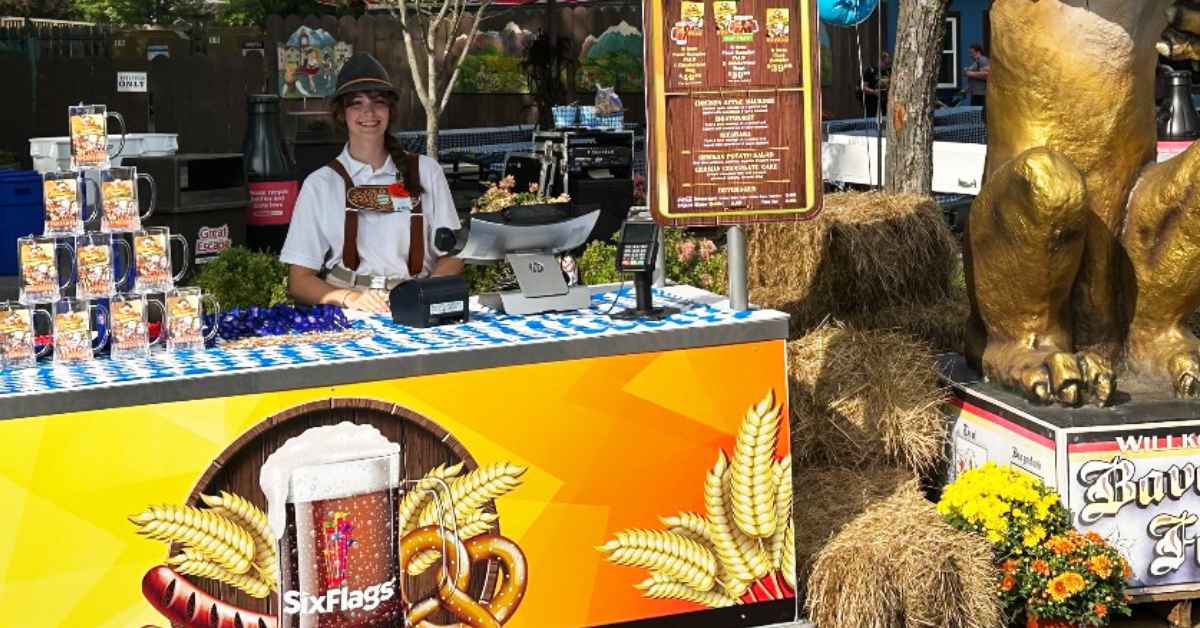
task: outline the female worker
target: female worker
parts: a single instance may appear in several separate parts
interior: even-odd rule
[[[404,152],[387,132],[394,117],[398,93],[381,64],[368,53],[354,53],[340,70],[331,106],[335,121],[346,125],[349,141],[336,159],[305,178],[280,257],[289,267],[289,292],[299,302],[311,304],[323,303],[375,313],[389,313],[388,290],[414,277],[462,274],[463,263],[436,250],[433,237],[438,228],[459,229],[460,225],[449,187],[437,160]]]

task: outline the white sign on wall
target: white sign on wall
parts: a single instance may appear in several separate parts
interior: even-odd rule
[[[147,72],[117,72],[117,93],[146,93],[148,84]]]

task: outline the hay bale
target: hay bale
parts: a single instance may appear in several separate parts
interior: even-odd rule
[[[1003,625],[1001,603],[995,587],[997,576],[990,545],[983,537],[951,528],[921,494],[915,480],[902,487],[894,496],[874,506],[845,526],[818,554],[811,577],[806,600],[810,619],[819,626],[852,626],[865,628],[918,627],[973,628],[998,628]]]
[[[961,353],[964,347],[966,321],[969,313],[969,306],[964,296],[960,299],[950,298],[930,304],[914,304],[894,306],[840,319],[848,325],[864,329],[889,330],[902,332],[926,343],[934,353],[952,352]]]
[[[946,425],[940,408],[946,396],[938,380],[930,347],[902,333],[859,329],[827,324],[788,344],[789,395],[794,452],[803,464],[856,468],[885,465],[901,466],[923,474],[932,471],[943,456]]]
[[[888,498],[914,478],[910,470],[894,468],[867,469],[858,471],[838,468],[800,467],[795,474],[795,493],[799,496],[795,510],[795,542],[798,597],[802,597],[817,554],[842,527],[863,513],[867,508]]]
[[[750,228],[748,240],[748,283],[753,303],[790,313],[799,331],[812,327],[830,315],[840,317],[898,305],[936,303],[950,294],[950,279],[958,265],[958,246],[935,202],[927,196],[870,192],[826,195],[822,213],[811,222],[761,225]]]

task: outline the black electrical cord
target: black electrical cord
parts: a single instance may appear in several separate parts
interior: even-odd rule
[[[613,300],[608,309],[604,314],[604,316],[610,316],[621,296],[624,290],[626,285],[633,283],[629,280],[624,280],[619,286],[613,299]]]

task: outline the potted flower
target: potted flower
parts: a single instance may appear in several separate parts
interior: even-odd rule
[[[945,489],[936,509],[953,527],[981,534],[990,541],[999,570],[997,588],[1009,616],[1014,618],[1024,612],[1028,628],[1070,628],[1107,625],[1113,614],[1129,614],[1124,580],[1129,576],[1129,566],[1118,552],[1094,532],[1083,536],[1071,528],[1071,514],[1061,503],[1060,496],[1031,475],[989,462],[981,467],[967,471]]]
[[[1006,564],[1003,569],[1026,601],[1027,628],[1071,628],[1107,625],[1114,614],[1130,615],[1129,597],[1125,592],[1126,579],[1130,576],[1130,567],[1119,552],[1093,531],[1083,535],[1073,530],[1064,534],[1052,536],[1032,551],[1028,552],[1014,565]]]
[[[967,471],[945,489],[936,508],[955,527],[984,535],[993,545],[998,562],[1024,553],[1036,547],[1051,535],[1064,533],[1071,528],[1069,512],[1063,507],[1059,496],[1037,479],[1025,473],[991,463],[987,463],[981,467]]]
[[[541,194],[537,183],[531,183],[527,192],[514,192],[515,180],[510,174],[498,182],[490,184],[482,196],[477,199],[473,205],[472,212],[478,214],[496,214],[504,222],[551,222],[566,217],[566,213],[569,208],[570,197],[566,193],[552,198]]]

